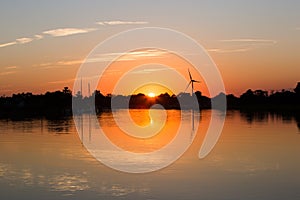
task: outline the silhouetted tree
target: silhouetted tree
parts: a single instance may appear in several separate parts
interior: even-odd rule
[[[254,96],[254,94],[252,90],[250,89],[247,90],[247,91],[240,96],[240,100],[242,104],[245,104],[253,102]]]
[[[196,91],[192,96],[188,93],[181,93],[177,96],[173,94],[171,97],[168,93],[161,94],[155,98],[151,98],[141,93],[130,96],[115,95],[107,94],[105,97],[99,90],[95,90],[90,97],[82,97],[80,91],[73,96],[72,97],[72,92],[67,86],[60,90],[39,95],[35,95],[31,93],[22,93],[14,94],[10,97],[4,96],[0,96],[0,118],[7,117],[14,119],[22,119],[26,117],[37,117],[44,116],[55,119],[64,116],[72,115],[72,111],[76,113],[89,112],[94,108],[93,103],[95,104],[96,112],[99,113],[107,109],[111,109],[111,101],[113,97],[118,108],[127,108],[128,104],[130,108],[149,108],[155,104],[160,104],[166,109],[195,109],[198,102],[200,109],[210,109],[212,100],[216,106],[221,108],[222,99],[223,101],[226,96],[227,101],[227,108],[232,109],[246,109],[254,111],[289,110],[293,113],[299,125],[300,95],[300,82],[298,82],[294,91],[284,90],[273,92],[269,95],[267,91],[261,90],[257,90],[253,91],[249,89],[238,98],[231,94],[226,95],[222,93],[212,98],[207,97],[202,95],[201,91]],[[72,110],[72,104],[81,103],[79,104],[84,106],[78,112]],[[247,114],[247,118],[251,120],[254,116]],[[259,120],[265,116],[257,115]]]
[[[202,95],[202,94],[200,91],[196,91],[195,94],[198,100],[199,99],[200,99]]]
[[[299,95],[300,93],[300,82],[298,82],[296,88],[294,89],[295,93]]]
[[[232,109],[238,109],[240,106],[240,102],[239,98],[233,95],[234,94],[230,94],[226,96],[227,102],[227,108]]]

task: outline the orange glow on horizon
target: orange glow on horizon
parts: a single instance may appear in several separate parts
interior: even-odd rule
[[[156,96],[155,93],[151,92],[147,94],[148,96],[152,98]]]
[[[149,83],[151,84],[144,85],[134,91],[133,94],[137,94],[141,93],[153,98],[153,97],[157,96],[161,94],[167,93],[171,96],[174,93],[166,87],[159,84],[153,83]]]
[[[193,66],[183,58],[173,53],[162,50],[140,49],[126,54],[120,57],[109,65],[103,75],[99,80],[97,89],[99,89],[102,94],[108,94],[110,93],[118,95],[128,95],[141,93],[146,94],[153,93],[157,95],[167,93],[170,95],[177,94],[184,91],[189,80],[189,77],[187,69],[189,68],[192,74],[194,79],[201,81],[201,84],[197,84],[194,89],[195,91],[199,90],[204,95],[210,96],[205,82],[199,73],[195,70]],[[120,84],[120,89],[114,89],[122,78],[127,80]],[[167,84],[161,84],[161,80],[169,83]],[[180,81],[176,76],[183,77]],[[190,88],[185,92],[191,92]],[[145,83],[140,86],[139,83]],[[182,80],[186,80],[183,84]]]

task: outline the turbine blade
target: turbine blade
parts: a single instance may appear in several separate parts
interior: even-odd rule
[[[191,81],[193,80],[189,69],[188,67],[189,76]]]
[[[192,82],[190,81],[185,89],[183,93],[185,93],[188,88]]]
[[[201,81],[192,80],[194,81],[192,82],[201,83]]]

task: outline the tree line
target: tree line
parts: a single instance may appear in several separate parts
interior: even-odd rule
[[[167,93],[161,94],[155,97],[149,97],[141,93],[127,96],[119,95],[104,95],[98,90],[94,91],[89,97],[83,97],[79,91],[76,95],[72,95],[72,91],[67,87],[60,91],[48,92],[44,94],[21,93],[15,94],[9,97],[4,96],[0,97],[0,118],[5,118],[22,119],[28,117],[40,117],[55,118],[72,115],[72,102],[80,102],[84,105],[87,105],[86,110],[93,109],[98,113],[111,109],[111,102],[114,102],[114,108],[147,109],[157,104],[161,105],[166,109],[193,109],[190,99],[194,99],[198,104],[200,109],[210,109],[212,100],[217,100],[222,96],[226,96],[227,102],[227,109],[253,110],[262,111],[277,111],[275,110],[285,111],[300,112],[300,83],[299,81],[293,91],[284,90],[275,92],[270,92],[262,90],[248,90],[239,97],[237,97],[232,94],[226,95],[222,93],[215,97],[211,98],[202,95],[201,91],[196,91],[192,96],[188,93],[182,93],[178,95],[171,95]],[[92,102],[95,106],[91,108],[90,103]],[[181,102],[187,102],[182,104]]]

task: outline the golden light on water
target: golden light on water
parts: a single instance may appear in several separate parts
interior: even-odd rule
[[[142,138],[134,137],[124,132],[121,128],[117,126],[115,120],[110,121],[111,126],[105,126],[101,121],[99,122],[103,131],[108,139],[115,145],[122,149],[126,151],[137,153],[148,153],[153,152],[162,148],[171,142],[175,137],[180,124],[178,120],[180,120],[181,112],[170,110],[167,113],[167,117],[168,119],[166,124],[162,128],[162,129],[153,136],[149,138]],[[132,109],[129,110],[131,118],[135,124],[141,127],[145,127],[151,125],[155,128],[155,124],[151,124],[152,120],[149,114],[149,110],[145,109]],[[111,113],[105,113],[106,117],[111,116]],[[139,134],[143,135],[145,132],[140,132]],[[121,112],[126,112],[124,111],[118,111]]]

